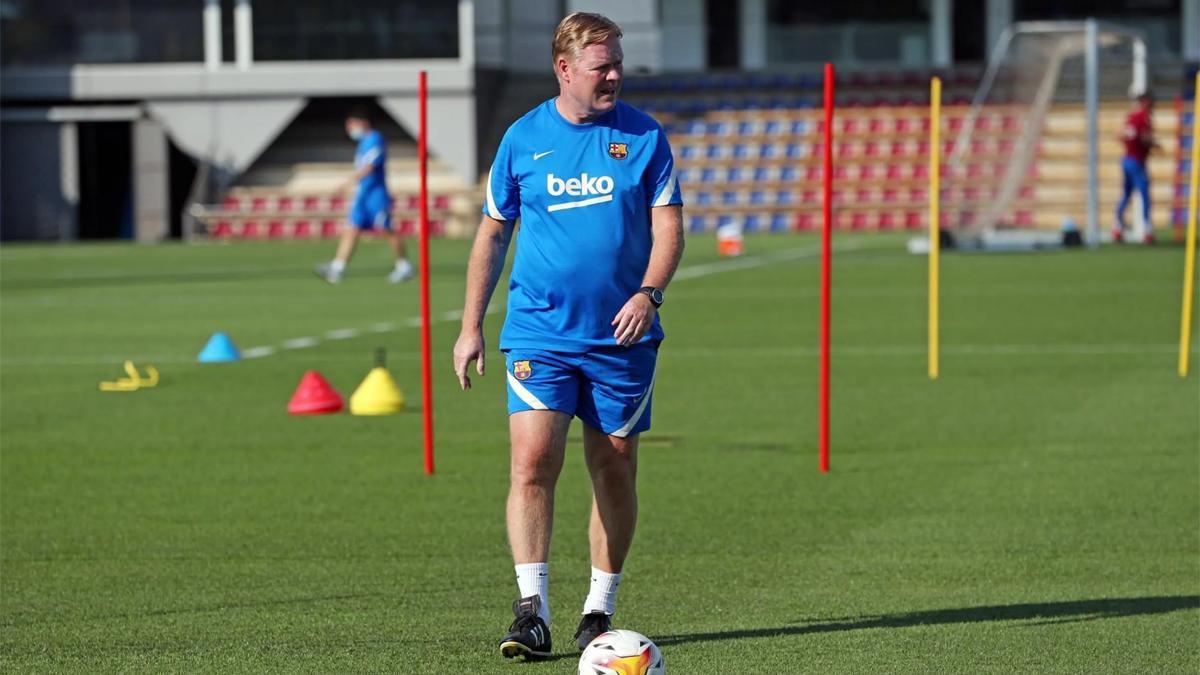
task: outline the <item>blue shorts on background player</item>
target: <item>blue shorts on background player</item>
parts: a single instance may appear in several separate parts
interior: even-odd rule
[[[339,283],[355,250],[360,233],[364,231],[381,230],[389,232],[389,239],[395,258],[395,264],[387,278],[390,283],[402,282],[414,277],[415,270],[406,257],[406,247],[398,232],[393,230],[391,217],[392,201],[386,185],[386,142],[382,134],[372,126],[369,114],[366,109],[355,109],[345,118],[346,133],[358,143],[355,155],[355,172],[345,187],[355,189],[355,195],[347,216],[348,226],[344,228],[333,261],[315,266],[314,274],[330,283]]]

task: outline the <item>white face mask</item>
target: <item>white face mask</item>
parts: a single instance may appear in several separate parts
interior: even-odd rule
[[[361,127],[356,127],[349,130],[348,134],[351,139],[356,141],[360,140],[364,135],[364,131]]]

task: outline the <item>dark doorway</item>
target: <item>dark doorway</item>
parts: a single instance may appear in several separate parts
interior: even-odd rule
[[[132,238],[132,193],[131,126],[130,122],[85,122],[78,125],[80,186],[78,218],[78,234],[80,239],[99,239]]]
[[[739,9],[740,3],[717,0],[709,0],[706,5],[708,69],[736,69],[740,67],[740,18]]]
[[[168,161],[169,193],[169,236],[174,239],[182,238],[183,226],[182,218],[184,208],[188,206],[187,201],[190,196],[198,171],[198,164],[191,156],[183,152],[173,143],[169,142]]]

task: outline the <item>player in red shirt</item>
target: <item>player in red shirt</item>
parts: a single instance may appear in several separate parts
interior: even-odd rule
[[[1144,229],[1142,235],[1145,243],[1154,243],[1153,230],[1150,219],[1151,209],[1149,179],[1146,162],[1151,150],[1159,146],[1153,139],[1152,121],[1153,97],[1147,92],[1138,95],[1136,108],[1129,115],[1122,130],[1121,139],[1125,146],[1125,154],[1122,160],[1123,184],[1122,196],[1116,207],[1116,227],[1114,231],[1114,241],[1119,243],[1124,240],[1125,222],[1125,212],[1134,189],[1141,195]]]

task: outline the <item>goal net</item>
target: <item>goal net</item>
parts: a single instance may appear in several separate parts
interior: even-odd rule
[[[962,246],[992,248],[1033,248],[1061,243],[1063,230],[1078,229],[1089,244],[1098,244],[1101,223],[1109,223],[1120,192],[1120,133],[1132,96],[1146,89],[1145,44],[1139,32],[1091,20],[1068,22],[1026,22],[1014,24],[999,38],[980,85],[964,115],[945,114],[943,120],[949,139],[941,192],[943,225]],[[1135,204],[1128,211],[1141,213]]]

